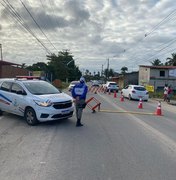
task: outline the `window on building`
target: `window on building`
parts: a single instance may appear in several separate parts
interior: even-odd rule
[[[160,77],[165,77],[165,71],[160,71]]]

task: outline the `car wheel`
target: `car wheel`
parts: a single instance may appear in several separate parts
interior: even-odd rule
[[[3,115],[3,111],[1,109],[0,111],[0,115]]]
[[[132,98],[130,94],[129,93],[128,99],[131,100],[132,100]]]
[[[31,108],[27,108],[25,112],[24,117],[28,125],[34,126],[34,125],[38,124],[38,122],[35,111],[33,111],[35,110]]]

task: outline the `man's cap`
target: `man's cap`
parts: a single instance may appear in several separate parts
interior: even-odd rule
[[[85,78],[83,77],[81,77],[80,80],[80,82],[85,82]]]

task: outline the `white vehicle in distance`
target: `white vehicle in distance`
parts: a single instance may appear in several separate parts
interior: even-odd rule
[[[149,97],[149,93],[148,92],[145,88],[144,86],[138,85],[129,85],[127,86],[121,91],[123,96],[128,98],[130,100],[134,99],[135,100],[139,100],[141,99],[145,101],[148,101]]]
[[[107,81],[105,85],[104,86],[104,87],[108,93],[109,91],[112,92],[116,91],[118,94],[119,88],[119,87],[116,82],[111,81]]]
[[[68,87],[68,90],[71,91],[72,91],[73,87],[80,82],[78,81],[72,81]]]
[[[9,79],[0,79],[0,113],[2,114],[3,111],[18,115],[24,117],[26,121],[29,125],[35,125],[39,122],[49,121],[68,118],[72,117],[74,109],[73,101],[72,97],[62,92],[49,83],[45,81],[36,79],[35,80],[30,76],[25,76],[24,78],[20,77],[21,78]]]
[[[99,87],[100,85],[99,81],[97,80],[93,80],[91,83],[91,87]]]

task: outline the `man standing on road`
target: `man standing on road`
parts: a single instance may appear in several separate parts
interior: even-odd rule
[[[168,86],[169,85],[165,84],[164,91],[164,101],[167,101],[168,93]]]
[[[172,89],[170,85],[168,88],[167,101],[168,102],[170,102],[172,94]]]
[[[85,109],[86,102],[85,102],[88,89],[87,84],[86,86],[84,77],[81,77],[80,79],[80,83],[77,84],[73,87],[72,92],[72,97],[74,98],[76,110],[76,115],[77,121],[76,125],[77,127],[82,126],[84,125],[82,124],[81,123],[82,114],[84,107]]]

